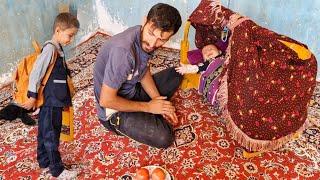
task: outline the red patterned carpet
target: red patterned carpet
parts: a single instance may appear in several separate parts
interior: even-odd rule
[[[242,149],[229,135],[225,127],[224,120],[218,117],[215,109],[207,105],[195,90],[185,91],[180,90],[175,94],[173,101],[177,109],[181,123],[175,130],[176,139],[174,145],[167,149],[160,149],[152,148],[134,141],[126,137],[119,137],[109,132],[98,122],[94,106],[92,79],[92,70],[97,52],[102,43],[108,36],[98,33],[87,41],[78,46],[76,50],[77,56],[69,61],[69,66],[72,70],[73,77],[78,91],[74,99],[75,113],[75,141],[67,143],[61,143],[60,149],[63,161],[67,167],[78,170],[80,174],[77,179],[130,179],[129,175],[139,167],[157,164],[168,170],[175,179],[183,180],[200,179],[320,179],[320,128],[315,126],[307,129],[299,139],[287,144],[281,149],[274,152],[266,153],[261,157],[254,158],[249,160],[242,157]],[[46,172],[41,172],[36,161],[36,141],[37,127],[26,126],[19,120],[8,122],[0,120],[0,179],[47,179],[51,176]],[[177,65],[179,60],[179,51],[165,48],[158,51],[151,62],[152,70],[156,72],[167,67]],[[314,120],[316,125],[320,125],[320,85],[318,84],[309,109],[309,117]],[[2,108],[10,99],[10,87],[6,87],[1,90],[0,104]]]

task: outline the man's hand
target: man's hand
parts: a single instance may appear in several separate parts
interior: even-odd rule
[[[175,112],[172,114],[167,114],[169,115],[165,114],[161,115],[167,120],[170,121],[168,122],[174,126],[176,126],[179,122]]]
[[[175,109],[171,102],[166,100],[164,100],[168,98],[163,96],[159,96],[155,98],[148,102],[148,111],[149,113],[158,114],[171,114],[175,112]]]
[[[178,119],[175,112],[175,108],[170,101],[164,100],[168,97],[166,97],[160,96],[156,97],[148,103],[151,103],[153,100],[154,106],[149,108],[153,108],[160,111],[155,111],[149,113],[158,114],[162,114],[163,117],[167,120],[173,125],[177,125],[178,123]],[[162,107],[162,112],[161,110]],[[152,111],[152,109],[150,110]]]
[[[35,110],[35,105],[36,99],[32,97],[30,97],[25,103],[21,105],[21,107],[28,110],[32,109]]]

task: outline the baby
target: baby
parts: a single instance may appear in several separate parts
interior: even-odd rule
[[[208,60],[212,59],[211,60],[222,54],[221,50],[218,49],[215,45],[211,44],[204,46],[202,50],[202,53],[204,60]]]
[[[188,64],[181,64],[181,66],[174,69],[177,71],[177,72],[183,75],[184,74],[193,74],[201,72],[206,70],[209,64],[217,57],[221,55],[222,55],[222,51],[218,49],[216,45],[212,44],[210,44],[205,46],[204,46],[201,51],[203,59],[204,59],[203,63],[200,63],[196,65]]]

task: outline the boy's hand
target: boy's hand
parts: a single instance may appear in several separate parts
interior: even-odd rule
[[[32,109],[35,110],[35,105],[36,99],[32,97],[30,97],[25,103],[20,106],[23,107],[23,108],[28,110]]]

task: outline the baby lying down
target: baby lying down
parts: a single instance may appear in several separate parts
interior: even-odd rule
[[[200,81],[198,89],[198,92],[203,95],[205,100],[209,102],[212,105],[216,105],[216,96],[219,86],[219,76],[223,70],[222,66],[224,62],[224,53],[227,47],[227,42],[222,41],[218,41],[217,43],[204,46],[201,50],[199,49],[193,50],[188,52],[188,60],[191,64],[181,64],[181,66],[176,68],[176,71],[181,74],[193,74],[200,73]]]
[[[219,57],[224,54],[222,52],[222,51],[218,49],[216,45],[212,44],[210,44],[205,46],[204,46],[201,51],[197,49],[197,50],[190,51],[188,52],[188,56],[189,62],[192,64],[181,64],[181,66],[176,68],[176,71],[181,74],[189,74],[189,73],[193,74],[205,71],[211,62],[215,60],[215,58]]]

